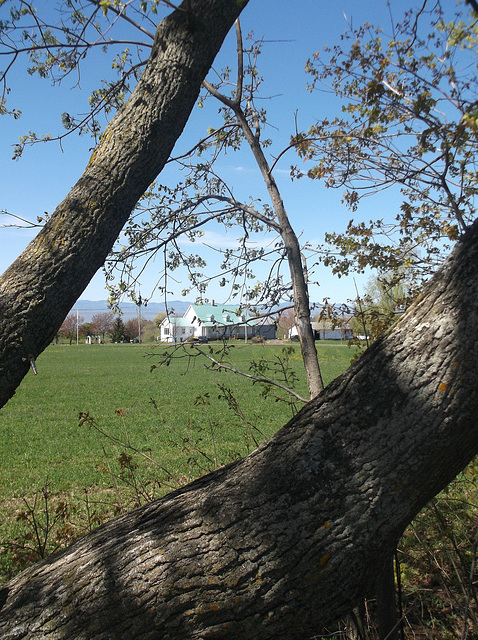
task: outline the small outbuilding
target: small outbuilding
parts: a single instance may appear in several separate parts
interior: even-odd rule
[[[318,322],[310,322],[314,333],[315,340],[349,340],[353,338],[353,332],[346,318],[335,322],[329,320],[325,320]],[[291,338],[298,335],[298,329],[296,325],[293,325],[289,331],[288,337]]]

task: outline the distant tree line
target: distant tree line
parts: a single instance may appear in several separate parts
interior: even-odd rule
[[[85,340],[88,336],[96,338],[103,342],[115,342],[150,341],[156,339],[158,326],[162,319],[162,314],[158,314],[153,321],[138,317],[132,318],[124,322],[121,317],[109,311],[94,314],[90,322],[85,322],[83,317],[74,313],[70,313],[63,322],[57,334],[57,343],[61,339],[68,341],[70,345],[78,339]]]

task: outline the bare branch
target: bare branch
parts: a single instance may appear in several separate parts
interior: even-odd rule
[[[18,221],[18,223],[9,224],[5,223],[4,224],[0,224],[0,228],[19,228],[21,229],[40,228],[44,225],[41,222],[35,223],[16,214],[11,213],[5,210],[0,211],[0,215],[8,216]]]
[[[244,56],[243,48],[243,44],[242,33],[239,19],[237,19],[235,24],[236,34],[237,62],[237,77],[236,94],[235,101],[236,105],[240,105],[242,99],[244,72],[243,56]]]
[[[113,5],[108,5],[108,11],[112,11],[114,13],[120,18],[124,20],[139,30],[146,35],[152,40],[154,40],[154,33],[150,32],[137,22],[133,20],[128,16],[127,16],[125,11],[116,9]],[[100,0],[87,0],[92,4],[100,8]],[[166,2],[164,3],[171,8],[176,9],[176,7],[172,3]]]
[[[292,389],[278,382],[268,378],[255,376],[244,372],[237,369],[233,366],[227,363],[221,362],[203,350],[197,345],[193,343],[189,348],[194,348],[198,353],[206,358],[213,363],[215,369],[222,369],[227,370],[258,383],[264,383],[281,389],[294,397],[301,402],[306,403],[310,400],[303,397]]]

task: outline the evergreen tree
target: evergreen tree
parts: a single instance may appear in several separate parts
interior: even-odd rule
[[[125,331],[125,327],[123,322],[121,318],[117,317],[114,322],[111,334],[111,338],[112,342],[118,343],[124,341]]]

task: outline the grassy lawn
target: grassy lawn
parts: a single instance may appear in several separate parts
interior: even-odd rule
[[[258,426],[263,435],[254,432],[260,441],[271,435],[291,417],[291,408],[285,403],[262,397],[262,387],[230,372],[216,372],[206,369],[203,362],[181,358],[150,372],[151,365],[158,362],[164,348],[139,345],[52,345],[37,359],[38,376],[29,373],[14,397],[0,412],[1,443],[0,448],[0,494],[3,499],[39,488],[47,481],[60,490],[88,486],[102,481],[103,477],[97,468],[104,466],[105,455],[116,457],[118,448],[86,424],[79,426],[79,412],[88,412],[101,427],[124,440],[127,434],[134,445],[154,458],[175,475],[187,475],[185,468],[190,456],[185,441],[196,442],[201,438],[200,447],[208,450],[222,464],[235,457],[244,455],[255,446],[241,422],[228,408],[217,385],[222,384],[231,389],[248,421]],[[236,343],[227,358],[234,366],[248,372],[251,360],[281,357],[282,345],[257,345]],[[348,367],[352,353],[348,346],[320,343],[318,347],[325,379],[328,383]],[[294,344],[289,357],[289,365],[297,374],[296,390],[303,395],[307,395],[299,347]]]
[[[0,494],[3,514],[0,523],[0,584],[26,566],[71,541],[113,515],[163,493],[219,465],[248,453],[255,445],[278,430],[292,415],[290,404],[263,395],[263,388],[231,372],[216,372],[206,368],[203,360],[188,358],[189,349],[168,365],[150,369],[164,357],[165,348],[148,345],[51,345],[37,361],[38,376],[30,372],[12,400],[0,412]],[[460,637],[469,571],[474,558],[478,469],[476,462],[423,511],[403,536],[399,546],[404,600],[412,626],[424,640]],[[296,374],[295,390],[305,397],[307,393],[299,346],[292,343],[285,363],[283,345],[235,343],[226,360],[241,371],[249,372],[252,361],[260,366],[263,358],[286,366]],[[316,343],[326,385],[347,368],[354,353],[345,344],[320,342]],[[138,453],[121,446],[94,429],[87,420],[80,424],[79,412],[88,413],[101,428],[156,460],[160,466],[149,463]],[[229,388],[238,404],[234,413],[224,398],[224,388]],[[476,604],[468,608],[470,618],[478,629]],[[220,345],[206,345],[217,351]]]
[[[51,345],[37,360],[38,375],[29,372],[16,394],[0,412],[0,497],[2,508],[0,533],[0,584],[24,567],[45,556],[114,515],[162,494],[216,467],[247,454],[289,420],[294,415],[289,402],[276,402],[278,392],[264,398],[263,386],[228,371],[213,371],[205,367],[205,360],[188,357],[194,350],[182,349],[181,357],[150,370],[164,357],[166,346],[123,345]],[[295,374],[294,389],[303,396],[308,396],[299,345],[293,343],[284,354],[283,345],[262,345],[234,343],[226,358],[230,365],[247,373],[253,361],[260,367],[265,359],[272,361],[279,370],[284,367]],[[318,348],[325,381],[329,382],[347,368],[354,353],[345,345],[319,343]],[[91,425],[90,419],[80,421],[79,414],[87,414],[110,438]],[[115,442],[112,438],[132,444],[136,451]],[[217,353],[222,345],[206,345]],[[154,459],[152,464],[144,456]]]

